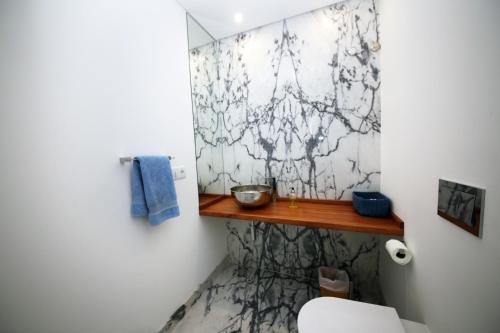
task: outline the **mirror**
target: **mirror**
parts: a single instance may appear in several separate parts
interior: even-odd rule
[[[191,83],[193,119],[197,169],[197,179],[200,203],[216,195],[224,194],[224,172],[222,143],[220,139],[222,127],[221,122],[219,95],[218,54],[217,42],[191,15],[187,14],[187,21]]]

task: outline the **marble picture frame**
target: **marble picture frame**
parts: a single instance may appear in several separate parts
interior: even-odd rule
[[[484,211],[485,193],[484,189],[463,184],[443,179],[439,179],[438,200],[437,214],[452,223],[478,237],[481,237]]]

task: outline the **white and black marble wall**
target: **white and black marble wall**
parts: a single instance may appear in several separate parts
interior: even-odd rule
[[[378,44],[377,2],[370,0],[349,0],[274,24],[230,37],[191,51],[191,70],[193,90],[193,103],[199,188],[201,192],[227,193],[233,185],[260,182],[267,176],[277,176],[280,196],[286,196],[290,187],[294,187],[300,197],[326,199],[350,200],[353,190],[378,191],[380,179],[380,82]],[[203,295],[198,311],[209,318],[223,301],[232,314],[224,314],[227,321],[216,319],[217,325],[228,324],[220,332],[269,331],[269,325],[278,325],[283,332],[296,331],[294,320],[302,304],[319,293],[317,276],[318,266],[333,266],[346,270],[354,284],[354,299],[378,303],[382,301],[378,286],[379,238],[371,235],[284,225],[236,221],[227,223],[228,237],[228,250],[232,265]]]
[[[353,190],[378,190],[380,175],[380,110],[379,91],[380,83],[378,53],[378,30],[376,2],[367,0],[351,0],[218,41],[191,52],[191,63],[199,180],[200,188],[207,191],[224,179],[226,194],[234,184],[255,183],[270,175],[277,177],[280,195],[286,195],[292,186],[301,197],[332,199],[349,199]],[[223,169],[212,158],[220,159],[223,154]],[[219,153],[220,143],[224,154]]]
[[[368,235],[360,233],[338,231],[279,224],[238,222],[228,222],[228,250],[231,261],[242,269],[249,268],[259,271],[267,271],[276,273],[277,275],[310,280],[312,285],[317,285],[318,277],[318,268],[322,266],[330,266],[347,271],[353,284],[353,291],[352,298],[373,303],[381,303],[382,299],[378,285],[379,272],[378,271],[379,241],[378,237]]]
[[[311,198],[336,199],[349,199],[353,190],[378,190],[380,174],[380,109],[379,92],[380,82],[378,54],[375,50],[378,42],[376,6],[373,1],[351,0],[225,39],[218,42],[220,49],[220,68],[221,108],[223,119],[224,169],[232,177],[225,177],[226,191],[235,184],[254,183],[269,175],[278,177],[280,195],[286,195],[290,187],[295,187],[299,196]]]

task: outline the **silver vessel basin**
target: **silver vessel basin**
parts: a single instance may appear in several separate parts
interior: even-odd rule
[[[252,208],[259,207],[265,205],[271,201],[272,195],[272,187],[268,185],[242,185],[240,186],[236,186],[231,188],[231,195],[239,205],[243,207]]]

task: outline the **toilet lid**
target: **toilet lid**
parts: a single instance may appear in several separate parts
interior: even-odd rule
[[[301,309],[298,316],[298,329],[299,333],[333,333],[337,332],[348,333],[404,333],[405,331],[397,314],[394,308],[376,305],[331,297],[320,297],[307,302]]]

